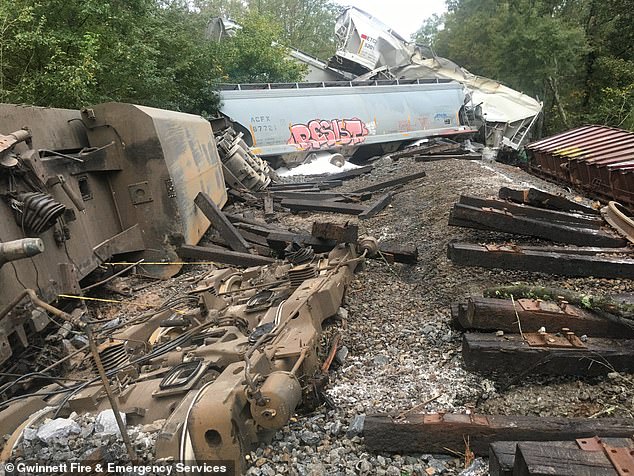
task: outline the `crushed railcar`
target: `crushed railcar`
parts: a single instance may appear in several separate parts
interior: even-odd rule
[[[183,244],[196,244],[211,224],[194,204],[194,198],[201,191],[208,194],[221,207],[227,198],[221,164],[209,122],[198,116],[127,104],[108,103],[81,110],[57,109],[0,104],[0,131],[6,135],[0,137],[0,220],[3,224],[0,237],[0,363],[6,361],[17,350],[29,346],[28,333],[41,331],[49,322],[38,313],[13,312],[27,288],[46,303],[66,294],[79,295],[86,284],[85,278],[114,255],[140,264],[143,273],[157,277],[170,277],[180,270],[175,250]]]

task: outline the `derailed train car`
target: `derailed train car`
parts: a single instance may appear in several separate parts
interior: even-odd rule
[[[297,162],[305,159],[309,154],[335,150],[347,156],[355,155],[360,158],[394,151],[404,143],[433,136],[456,137],[472,135],[477,131],[469,126],[464,105],[465,100],[464,87],[458,83],[447,80],[422,80],[308,83],[235,85],[225,85],[221,93],[221,111],[243,135],[245,141],[253,152],[271,161]]]
[[[209,226],[209,221],[194,205],[194,197],[203,190],[221,207],[227,199],[222,170],[210,124],[201,117],[128,104],[106,103],[79,111],[0,104],[0,223],[0,365],[16,351],[29,345],[27,333],[40,330],[49,323],[40,313],[25,313],[16,308],[29,289],[31,296],[49,302],[64,294],[79,294],[85,278],[100,265],[118,255],[134,262],[141,262],[142,272],[153,276],[167,277],[176,273],[180,268],[175,251],[179,245],[197,243]]]
[[[336,349],[336,332],[328,334],[353,273],[366,257],[377,252],[376,240],[366,237],[358,243],[341,243],[327,255],[316,255],[306,247],[297,259],[244,270],[213,268],[189,293],[171,298],[149,311],[105,321],[70,315],[46,303],[63,294],[81,294],[85,276],[116,255],[139,265],[143,272],[160,278],[172,275],[180,266],[172,261],[178,246],[197,242],[210,224],[193,204],[198,192],[207,193],[220,208],[228,198],[210,124],[198,117],[125,104],[105,104],[79,111],[4,106],[3,127],[13,131],[2,138],[1,173],[4,203],[0,216],[4,223],[3,253],[0,330],[6,338],[1,363],[29,342],[28,330],[41,330],[51,319],[43,310],[72,323],[72,333],[91,344],[68,351],[67,356],[47,367],[47,372],[73,356],[81,363],[59,383],[34,383],[34,377],[51,375],[37,370],[0,384],[0,427],[8,437],[0,447],[0,459],[7,462],[23,456],[24,434],[53,419],[79,414],[95,414],[111,408],[125,414],[128,425],[154,424],[160,428],[153,450],[154,461],[170,465],[176,461],[223,461],[240,471],[251,444],[270,438],[299,408],[322,404],[328,366]],[[19,305],[26,297],[34,303],[25,314]]]

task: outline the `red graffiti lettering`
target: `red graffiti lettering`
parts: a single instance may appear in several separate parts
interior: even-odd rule
[[[364,142],[369,132],[364,122],[357,118],[340,120],[334,119],[329,121],[320,119],[315,119],[310,121],[306,124],[296,124],[290,127],[291,136],[287,144],[293,144],[298,146],[300,150],[305,150],[331,148],[336,146],[355,145]]]

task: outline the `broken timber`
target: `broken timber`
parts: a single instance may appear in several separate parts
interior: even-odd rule
[[[374,165],[369,165],[361,167],[338,173],[322,176],[324,181],[347,180],[370,172],[374,169]]]
[[[611,254],[613,249],[607,248],[603,249],[595,255],[585,255],[572,252],[568,253],[564,250],[556,252],[539,250],[536,246],[530,249],[513,246],[501,246],[491,245],[485,246],[463,243],[449,243],[448,248],[448,257],[456,265],[529,271],[546,273],[555,275],[576,277],[621,278],[634,278],[634,259],[629,257],[609,256],[599,256],[599,254]]]
[[[462,354],[466,369],[488,374],[494,373],[498,375],[516,375],[526,372],[533,374],[595,376],[612,372],[634,372],[634,339],[614,339],[590,337],[579,347],[572,345],[568,347],[558,347],[531,345],[519,335],[500,335],[484,333],[465,333],[463,337]]]
[[[613,437],[630,437],[634,432],[634,419],[620,418],[603,418],[599,419],[521,416],[490,415],[436,414],[409,414],[404,418],[398,419],[389,415],[378,414],[366,416],[363,432],[366,447],[372,452],[423,453],[438,454],[464,452],[466,440],[475,455],[487,456],[490,443],[501,440],[530,441],[570,440],[598,435]]]
[[[482,160],[482,154],[434,154],[432,155],[423,155],[415,156],[414,159],[417,162],[429,162],[443,160],[451,159],[460,160]]]
[[[446,155],[451,154],[456,156],[468,153],[463,150],[461,144],[457,143],[452,143],[440,142],[442,143],[430,144],[423,144],[418,146],[410,147],[400,151],[390,154],[391,159],[396,161],[402,158],[413,157],[432,157],[436,155],[442,154]]]
[[[330,212],[354,215],[359,215],[367,210],[367,207],[363,205],[335,202],[327,200],[319,200],[285,199],[281,202],[282,207],[290,209],[294,211],[311,211]]]
[[[418,248],[414,245],[401,244],[403,245],[383,243],[379,243],[379,250],[381,255],[389,263],[395,262],[409,264],[416,264],[418,257]]]
[[[481,208],[487,207],[502,210],[506,210],[514,215],[540,219],[568,224],[572,226],[576,225],[588,228],[599,228],[605,223],[602,219],[595,215],[590,215],[582,213],[571,213],[554,210],[550,210],[522,204],[518,204],[503,200],[491,199],[485,199],[478,197],[467,195],[461,195],[459,201],[460,204]]]
[[[569,329],[579,335],[620,338],[625,337],[634,337],[634,329],[601,317],[565,302],[558,303],[554,302],[528,299],[511,300],[490,298],[472,297],[467,300],[465,312],[453,316],[454,323],[463,329],[471,329],[487,331],[496,331],[500,330],[511,333],[530,332],[536,332],[543,326],[547,332],[557,332],[564,328]]]
[[[378,199],[375,203],[371,205],[363,212],[359,215],[359,219],[368,219],[378,214],[388,206],[391,201],[393,196],[393,192],[389,192]]]
[[[349,194],[330,192],[298,191],[274,191],[270,193],[275,200],[291,199],[314,200],[332,200],[341,201],[358,202],[366,200],[372,197],[370,193],[362,194]]]
[[[567,199],[561,196],[552,194],[533,188],[525,190],[516,190],[505,187],[499,189],[499,198],[505,200],[510,200],[517,202],[539,207],[568,212],[582,212],[599,216],[600,212],[591,208]]]
[[[263,202],[264,216],[267,218],[273,217],[275,213],[274,214],[274,210],[273,197],[268,193],[263,196]]]
[[[583,442],[594,442],[597,438],[579,439],[575,441],[550,441],[546,442],[524,441],[502,441],[491,443],[489,451],[489,476],[546,476],[619,476],[614,465],[607,456],[607,449],[620,448],[630,450],[634,449],[634,441],[629,438],[617,438],[601,437],[601,444],[605,445],[605,450],[597,448],[591,450],[585,449]]]
[[[351,223],[339,224],[327,222],[314,222],[312,226],[312,236],[319,239],[332,240],[336,241],[338,243],[356,243],[358,240],[358,225],[352,224]]]
[[[187,258],[196,259],[243,267],[266,265],[276,262],[273,258],[232,251],[216,246],[206,246],[184,245],[178,249],[178,255],[183,258]]]
[[[220,234],[227,244],[236,252],[245,253],[249,253],[249,245],[216,204],[211,199],[208,195],[203,192],[199,192],[194,201],[196,205],[203,213]]]
[[[356,194],[360,193],[373,192],[381,190],[387,188],[395,186],[404,184],[412,181],[426,176],[426,174],[423,170],[419,172],[396,178],[375,183],[371,185],[354,190],[352,193]]]
[[[460,226],[466,226],[471,228],[482,229],[542,238],[556,242],[584,246],[611,247],[622,247],[626,245],[626,241],[620,237],[600,230],[544,221],[534,218],[523,216],[516,216],[505,210],[489,208],[479,208],[458,203],[453,206],[448,224],[452,225],[452,219],[460,220]]]

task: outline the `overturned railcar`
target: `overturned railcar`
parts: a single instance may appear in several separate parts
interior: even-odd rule
[[[464,107],[465,97],[463,86],[451,80],[433,80],[341,82],[237,85],[225,85],[221,91],[221,111],[243,135],[245,141],[253,152],[275,163],[280,159],[285,162],[299,162],[314,152],[333,151],[361,158],[396,150],[405,142],[433,136],[455,137],[472,135],[476,130],[468,126]]]
[[[226,201],[223,173],[209,122],[197,116],[127,104],[107,103],[80,111],[1,104],[0,111],[0,226],[0,364],[9,358],[15,350],[28,346],[28,331],[38,331],[49,322],[40,315],[20,312],[17,306],[26,289],[32,289],[42,301],[50,302],[62,294],[81,294],[82,280],[100,265],[115,256],[140,264],[142,272],[157,277],[169,277],[180,269],[175,251],[181,244],[196,244],[209,226],[209,221],[194,205],[194,197],[203,190],[220,206]]]

